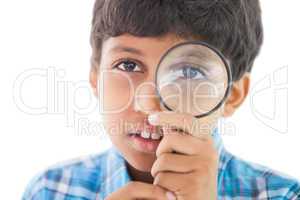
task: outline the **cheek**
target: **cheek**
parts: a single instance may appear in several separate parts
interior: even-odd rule
[[[131,77],[125,75],[119,72],[109,72],[102,75],[99,84],[99,101],[102,118],[102,124],[103,122],[107,133],[110,135],[112,140],[118,139],[121,134],[122,136],[126,128],[125,125],[126,123],[133,114],[132,106],[134,94],[134,82],[130,79]]]
[[[133,100],[133,98],[134,88],[132,82],[130,81],[130,77],[123,75],[120,73],[110,72],[104,74],[102,80],[103,81],[99,83],[100,85],[100,103],[102,110],[103,114],[116,115],[120,114],[126,111],[130,106]]]

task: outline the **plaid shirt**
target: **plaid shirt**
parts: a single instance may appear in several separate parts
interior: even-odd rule
[[[111,148],[97,155],[93,155],[83,158],[56,165],[37,175],[33,179],[29,184],[23,196],[22,200],[102,200],[111,193],[117,190],[132,180],[128,173],[124,159],[115,147]],[[224,149],[222,142],[221,137],[215,130],[213,136],[215,145],[218,150],[219,154],[218,185],[218,199],[223,200],[251,200],[255,199],[264,200],[300,200],[300,184],[297,180],[269,169],[263,166],[253,163],[247,162],[233,155]]]

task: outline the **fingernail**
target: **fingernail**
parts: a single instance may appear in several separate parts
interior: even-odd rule
[[[169,191],[167,192],[166,193],[167,199],[170,200],[176,200],[176,198],[174,194],[172,194],[174,193]]]
[[[148,120],[150,124],[155,125],[157,125],[158,121],[158,115],[156,114],[152,114],[148,116]]]

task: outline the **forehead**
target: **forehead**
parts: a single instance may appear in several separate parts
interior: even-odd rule
[[[129,34],[125,34],[117,37],[110,37],[103,43],[102,48],[102,53],[103,57],[115,54],[126,53],[135,54],[139,56],[148,57],[155,57],[160,56],[170,48],[175,45],[188,40],[181,38],[171,34],[169,34],[159,37],[142,37],[134,36]]]

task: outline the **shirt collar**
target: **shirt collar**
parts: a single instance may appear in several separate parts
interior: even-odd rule
[[[101,164],[106,166],[102,166],[101,170],[103,170],[103,176],[102,178],[103,182],[101,185],[101,193],[103,200],[109,194],[115,191],[124,186],[130,181],[132,180],[130,176],[126,167],[126,162],[125,160],[119,151],[115,146],[112,146],[108,151],[107,158],[106,156],[106,161]]]

